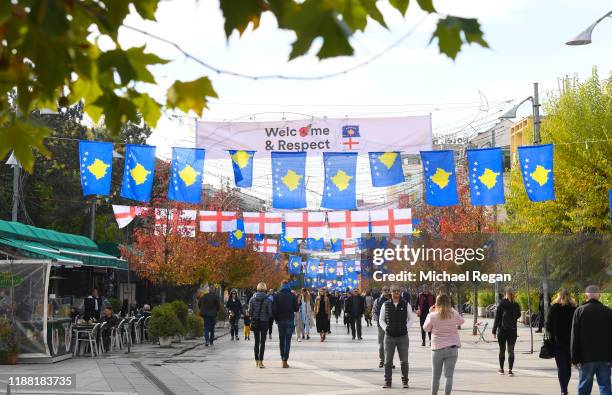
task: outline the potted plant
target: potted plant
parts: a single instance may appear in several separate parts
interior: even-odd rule
[[[16,329],[12,322],[6,319],[0,319],[0,364],[8,364],[12,365],[16,364],[19,348],[19,341]]]
[[[203,320],[200,316],[193,314],[189,314],[187,317],[187,335],[193,338],[203,337]]]
[[[171,346],[172,338],[182,333],[184,329],[176,315],[173,308],[169,305],[166,304],[153,308],[152,315],[148,324],[148,334],[154,339],[158,339],[161,347],[167,347]]]
[[[187,318],[189,313],[187,304],[183,301],[177,300],[169,303],[170,307],[173,309],[174,313],[179,320],[183,329],[179,335],[176,338],[177,341],[180,342],[182,336],[186,336],[189,332]]]

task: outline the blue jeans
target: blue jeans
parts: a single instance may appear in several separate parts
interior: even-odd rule
[[[591,393],[593,382],[593,377],[596,376],[599,389],[600,395],[612,395],[611,380],[612,364],[608,362],[588,362],[582,364],[579,371],[578,395],[590,395]]]
[[[214,341],[214,332],[216,321],[217,320],[213,317],[204,316],[204,336],[205,342],[206,344],[210,344],[212,345]]]
[[[293,320],[285,320],[283,321],[277,321],[277,323],[279,334],[279,341],[281,360],[284,361],[288,361],[291,343],[292,336],[294,331],[295,325]]]

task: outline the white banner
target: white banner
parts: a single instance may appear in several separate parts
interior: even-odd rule
[[[386,151],[399,151],[410,154],[417,154],[422,150],[432,150],[432,136],[431,115],[390,118],[317,118],[298,120],[259,122],[220,122],[198,121],[196,125],[196,147],[207,149],[206,158],[227,158],[227,150],[255,150],[260,158],[273,151],[288,152],[306,151],[310,155],[320,155],[324,152],[357,152],[365,155],[369,152]]]

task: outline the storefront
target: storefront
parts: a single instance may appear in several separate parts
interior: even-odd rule
[[[84,299],[90,294],[93,285],[113,292],[114,280],[119,270],[124,271],[128,268],[126,262],[111,255],[101,252],[95,242],[85,237],[38,228],[14,222],[0,221],[0,292],[3,296],[0,300],[0,316],[11,320],[20,335],[19,362],[55,362],[72,356],[72,314],[82,312]]]

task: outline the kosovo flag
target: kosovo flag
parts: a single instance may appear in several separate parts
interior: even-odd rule
[[[337,276],[337,261],[335,260],[325,260],[323,261],[324,265],[324,275],[326,280],[336,280]]]
[[[344,274],[348,274],[357,272],[356,269],[354,260],[350,260],[348,261],[344,261],[343,264],[344,270]]]
[[[318,276],[318,271],[320,263],[319,259],[315,258],[308,258],[306,264],[306,269],[305,273],[306,277],[315,278]]]
[[[319,288],[328,286],[327,285],[327,281],[325,275],[319,275],[317,278],[317,285]]]
[[[458,200],[454,159],[454,152],[451,150],[442,150],[440,151],[421,151],[421,157],[423,165],[426,189],[426,203],[433,206],[446,206],[458,204]]]
[[[358,288],[359,284],[359,282],[358,273],[352,272],[354,273],[350,273],[345,276],[345,284],[349,287],[353,289]]]
[[[361,274],[366,278],[372,278],[373,274],[372,266],[372,261],[367,259],[368,258],[362,258],[360,264],[361,262]]]
[[[306,246],[308,250],[315,251],[324,251],[324,239],[322,238],[307,238],[306,242]]]
[[[551,200],[555,200],[554,183],[553,158],[553,144],[547,144],[548,145],[526,146],[518,147],[518,153],[521,172],[526,191],[530,200],[535,202]]]
[[[384,187],[398,184],[405,181],[400,152],[396,151],[397,152],[370,152],[369,156],[372,184],[375,187]]]
[[[313,278],[308,277],[304,277],[304,283],[305,287],[313,288]],[[315,279],[316,281],[316,276]]]
[[[244,232],[244,221],[241,219],[237,219],[237,229],[229,233],[228,242],[229,247],[236,248],[246,248],[246,236]]]
[[[168,199],[188,203],[199,204],[201,200],[202,180],[205,153],[204,149],[190,148],[173,148],[171,170],[171,176],[169,184]]]
[[[377,241],[375,237],[371,235],[367,235],[366,237],[362,237],[358,239],[358,243],[359,249],[363,250],[377,248]]]
[[[333,238],[330,240],[331,244],[331,251],[334,252],[341,252],[342,250],[342,244],[343,240],[341,239]]]
[[[83,194],[84,196],[91,195],[109,195],[111,186],[112,162],[113,144],[108,142],[102,142],[79,140],[79,154],[81,182]]]
[[[342,126],[342,137],[345,138],[360,137],[359,126],[360,125],[344,125],[346,126]]]
[[[306,152],[272,152],[273,196],[272,202],[274,208],[283,209],[297,209],[306,207],[305,176]]]
[[[502,152],[501,148],[485,148],[483,149],[467,149],[468,166],[470,177],[470,190],[471,204],[474,206],[485,206],[505,203],[503,180],[503,165]]]
[[[150,146],[127,144],[126,149],[124,171],[121,194],[121,197],[144,202],[149,202],[153,183],[155,158],[155,146]]]
[[[290,255],[289,257],[288,264],[288,273],[291,275],[298,275],[301,273],[302,265],[301,257],[299,256]]]
[[[286,237],[285,230],[286,227],[284,221],[282,224],[282,233],[279,240],[280,242],[280,252],[299,252],[299,239],[296,238]]]
[[[229,150],[230,157],[232,161],[235,183],[237,187],[252,188],[254,155],[256,151]]]
[[[356,176],[357,152],[330,153],[326,152],[323,155],[325,171],[324,184],[324,190],[321,207],[333,209],[356,209]]]

